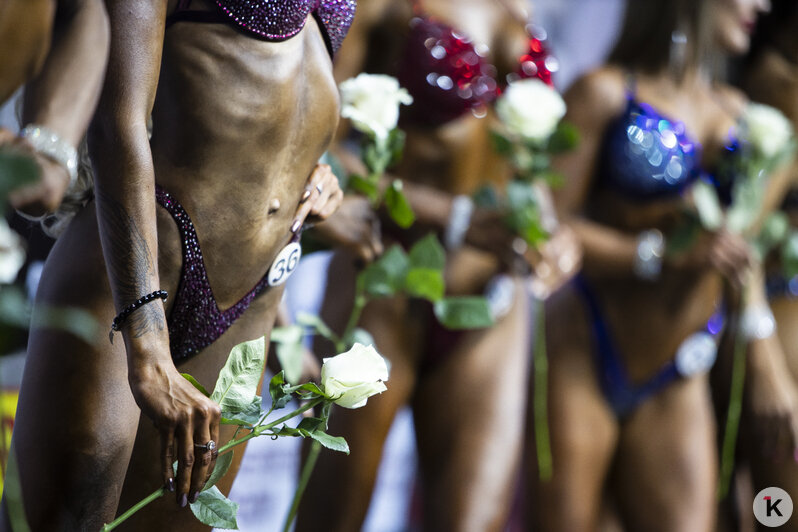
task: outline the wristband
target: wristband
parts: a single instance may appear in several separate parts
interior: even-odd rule
[[[665,243],[663,235],[658,229],[651,229],[640,233],[638,237],[636,251],[633,268],[635,275],[642,279],[650,281],[654,281],[658,279],[661,272],[663,259],[665,250]]]
[[[157,299],[161,299],[165,302],[169,294],[164,290],[157,290],[138,299],[126,307],[113,319],[109,336],[110,343],[113,343],[113,338],[114,332],[121,330],[121,326],[131,313],[142,306],[151,302]]]
[[[774,334],[776,330],[776,321],[771,309],[766,303],[761,304],[748,305],[743,312],[740,325],[742,333],[747,340],[762,340],[768,338]]]
[[[444,234],[444,243],[446,248],[450,250],[458,249],[463,243],[470,224],[474,208],[474,204],[470,197],[463,195],[459,195],[454,197],[452,201],[449,222]]]
[[[77,179],[78,173],[78,156],[76,148],[62,138],[52,130],[44,126],[35,124],[29,124],[23,128],[19,135],[20,137],[25,139],[37,152],[45,156],[64,167],[67,171],[69,176],[69,183],[68,188],[72,187]]]

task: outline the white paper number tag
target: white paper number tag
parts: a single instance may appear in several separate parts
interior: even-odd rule
[[[291,275],[295,270],[301,258],[301,245],[297,242],[291,242],[282,249],[275,259],[268,273],[267,279],[270,286],[278,286],[284,283]]]

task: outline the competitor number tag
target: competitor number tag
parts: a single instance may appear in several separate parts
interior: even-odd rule
[[[267,277],[269,286],[278,286],[284,283],[291,275],[295,270],[301,258],[301,245],[297,242],[291,242],[280,251],[269,270]]]

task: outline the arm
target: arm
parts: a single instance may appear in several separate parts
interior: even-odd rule
[[[56,13],[50,50],[39,75],[28,83],[25,90],[23,123],[43,125],[56,133],[71,146],[77,146],[82,139],[95,108],[102,85],[108,53],[109,31],[107,15],[101,0],[60,0]],[[41,171],[41,180],[33,186],[16,191],[11,197],[12,205],[31,214],[38,214],[54,211],[60,203],[69,183],[69,175],[64,167],[44,157],[36,155]]]
[[[99,230],[116,312],[120,311],[142,296],[160,288],[158,273],[156,210],[153,163],[146,126],[154,101],[161,60],[166,2],[158,0],[108,0],[112,34],[107,77],[89,139],[96,173],[95,189]],[[218,440],[219,407],[195,389],[178,372],[172,362],[163,304],[157,300],[136,310],[123,325],[122,334],[126,348],[130,386],[137,403],[158,428],[162,439],[161,469],[167,489],[176,490],[177,501],[182,506],[197,495],[213,465],[213,453],[207,452],[194,458],[195,445]],[[172,461],[178,459],[177,486],[173,480]]]
[[[5,0],[0,6],[0,49],[6,51],[14,49],[14,53],[4,53],[0,69],[0,103],[4,103],[22,85],[39,71],[50,44],[50,37],[55,9],[55,0]]]

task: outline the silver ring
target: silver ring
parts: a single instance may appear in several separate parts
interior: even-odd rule
[[[319,194],[321,194],[323,192],[323,188],[321,184],[317,184],[315,187]]]
[[[209,440],[206,444],[203,445],[194,443],[194,447],[201,449],[202,449],[207,452],[208,451],[213,452],[216,448],[216,444],[213,440]]]

